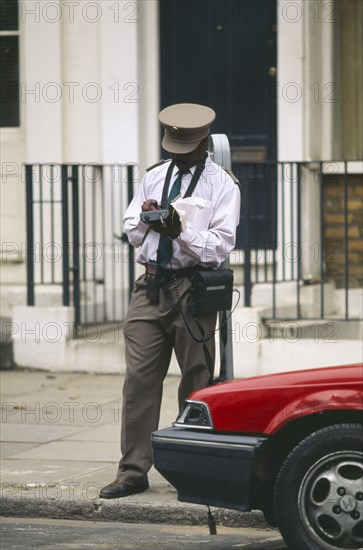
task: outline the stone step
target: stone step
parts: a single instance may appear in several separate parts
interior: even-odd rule
[[[363,322],[359,320],[353,320],[347,321],[332,317],[327,320],[322,319],[294,320],[290,319],[272,320],[265,320],[264,322],[269,338],[282,338],[289,341],[304,339],[308,339],[321,342],[332,343],[342,340],[353,340],[362,338],[363,330]]]

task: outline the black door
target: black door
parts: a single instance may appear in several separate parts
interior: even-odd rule
[[[264,166],[265,161],[276,161],[276,1],[271,0],[160,0],[160,59],[161,81],[161,108],[180,102],[194,102],[207,105],[215,109],[217,116],[211,133],[226,133],[231,144],[233,170],[242,183],[243,195],[248,204],[249,232],[248,243],[251,248],[269,248],[274,246],[276,231],[275,202],[276,187],[275,169]],[[244,248],[247,244],[241,229],[238,235],[238,246]]]

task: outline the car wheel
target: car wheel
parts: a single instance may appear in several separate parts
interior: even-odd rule
[[[277,525],[289,548],[295,550],[357,550],[363,547],[363,430],[360,424],[347,423],[326,427],[305,438],[290,453],[280,469],[275,485],[274,506]]]

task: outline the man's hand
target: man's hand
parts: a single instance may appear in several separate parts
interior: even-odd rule
[[[179,236],[180,232],[173,227],[169,219],[164,226],[158,222],[152,222],[148,223],[149,227],[156,232],[167,236],[173,239]],[[142,212],[152,211],[156,211],[160,209],[157,201],[153,199],[148,199],[142,203]]]
[[[142,203],[142,212],[153,211],[155,211],[159,209],[159,207],[158,202],[154,199],[148,199]],[[161,225],[158,223],[154,222],[150,222],[151,223],[148,223],[149,227],[156,232],[161,233],[162,233],[161,229],[162,229]]]
[[[159,208],[158,202],[156,200],[152,199],[148,199],[142,203],[142,210],[143,212],[147,211],[151,211],[158,210]]]

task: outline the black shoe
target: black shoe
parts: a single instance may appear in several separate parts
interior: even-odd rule
[[[132,485],[124,483],[123,482],[119,483],[115,480],[110,484],[102,488],[99,495],[100,498],[109,499],[119,498],[128,496],[133,494],[142,492],[148,489],[149,485],[148,481],[138,485]]]

